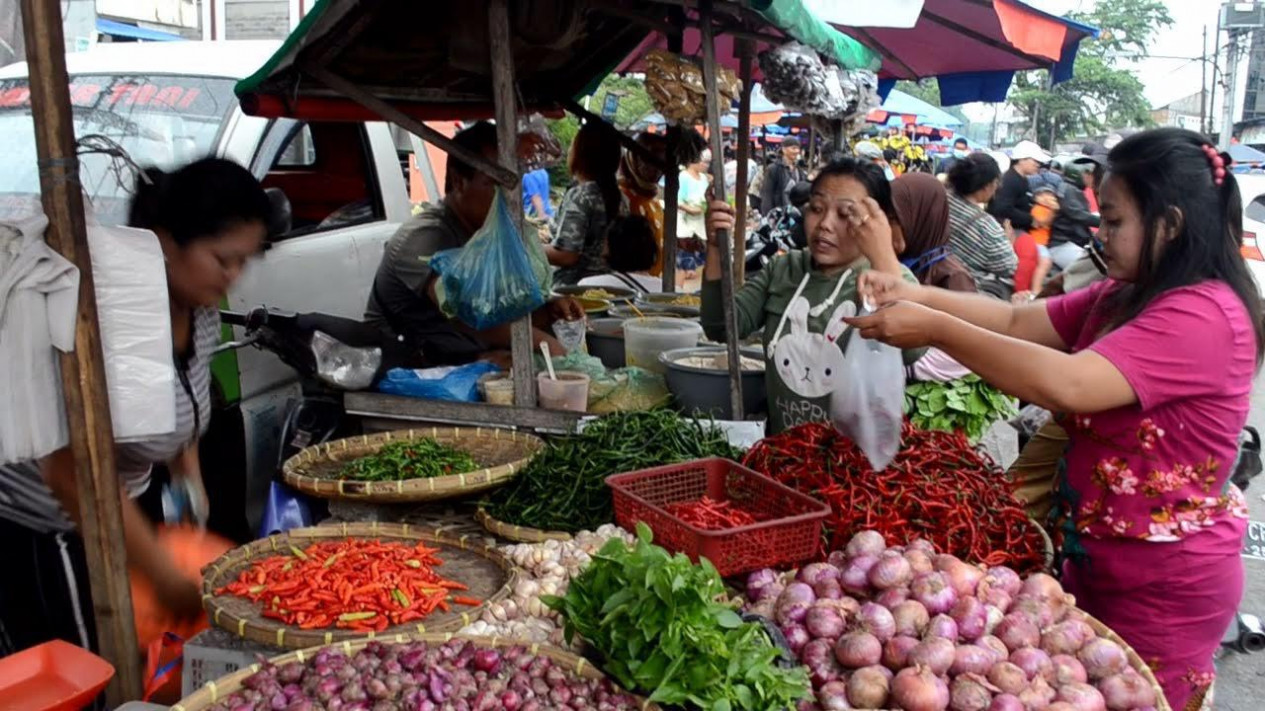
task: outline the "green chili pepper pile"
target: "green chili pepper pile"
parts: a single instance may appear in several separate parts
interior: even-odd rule
[[[375,454],[352,461],[343,467],[338,474],[339,478],[366,481],[391,481],[407,479],[439,477],[473,471],[480,468],[477,462],[467,453],[439,443],[432,439],[427,438],[408,441],[393,442],[385,445]]]
[[[512,482],[496,490],[484,504],[491,517],[510,524],[545,530],[572,532],[595,529],[614,520],[612,498],[604,479],[609,475],[710,457],[739,458],[742,452],[729,445],[723,431],[683,418],[671,410],[611,414],[593,423],[580,434],[555,440],[528,465]]]

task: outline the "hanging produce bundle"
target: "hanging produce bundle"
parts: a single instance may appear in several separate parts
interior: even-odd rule
[[[907,711],[1031,711],[1038,709],[1077,711],[1128,711],[1154,708],[1157,698],[1154,684],[1131,666],[1125,647],[1078,609],[1056,580],[1040,572],[1024,579],[1009,566],[979,567],[938,551],[925,539],[914,539],[904,546],[887,547],[883,534],[870,530],[857,533],[824,563],[813,563],[787,575],[766,569],[749,575],[746,586],[747,610],[777,621],[790,647],[808,670],[817,699],[811,710],[898,708]]]
[[[357,459],[343,466],[338,474],[339,478],[367,481],[388,481],[445,476],[473,471],[479,468],[478,463],[468,453],[439,443],[431,438],[389,443],[381,447],[377,453]]]
[[[788,110],[834,119],[845,119],[864,114],[879,104],[876,74],[865,70],[850,71],[824,63],[816,51],[798,42],[791,42],[761,53],[758,58],[760,69],[764,76],[762,87],[767,98],[781,104]]]
[[[911,384],[906,388],[905,410],[913,426],[920,429],[963,433],[975,443],[998,421],[1006,420],[1019,413],[1014,400],[988,384],[975,375],[969,375],[963,378],[947,382],[919,382]]]
[[[746,454],[743,464],[802,492],[814,496],[832,507],[825,526],[830,548],[839,549],[859,530],[874,529],[895,546],[920,538],[928,539],[937,549],[977,564],[1007,565],[1023,572],[1038,571],[1044,564],[1045,540],[1014,495],[1011,483],[961,434],[919,430],[905,423],[902,434],[902,448],[883,472],[875,472],[857,445],[827,424],[806,424],[761,441]]]
[[[580,434],[555,440],[509,483],[493,492],[485,503],[488,514],[501,522],[543,530],[569,532],[595,529],[614,520],[612,497],[604,479],[612,474],[713,457],[736,459],[742,454],[730,445],[723,431],[683,417],[672,411],[614,413],[590,424]]]
[[[418,642],[387,644],[373,642],[351,656],[336,648],[320,649],[305,662],[293,661],[279,666],[265,662],[261,669],[245,679],[242,688],[210,707],[208,711],[260,711],[282,709],[289,711],[396,709],[503,709],[507,711],[565,709],[580,711],[631,711],[642,707],[636,698],[615,688],[608,680],[588,678],[522,646],[496,648],[458,639],[441,644]]]
[[[669,123],[691,125],[706,120],[706,93],[703,72],[700,66],[695,62],[663,50],[653,50],[645,56],[645,88],[656,109]],[[722,111],[727,112],[730,106],[739,99],[742,84],[732,71],[723,67],[717,67],[717,88]]]
[[[445,579],[434,570],[444,562],[435,555],[438,551],[421,543],[414,545],[376,540],[349,539],[341,541],[313,543],[303,550],[291,545],[291,555],[271,556],[258,561],[239,574],[237,580],[215,591],[216,595],[228,593],[262,604],[262,616],[304,629],[336,627],[356,631],[383,630],[391,626],[425,618],[436,610],[447,611],[451,605],[478,606],[482,600],[458,595],[468,588],[462,583]]]
[[[489,637],[501,637],[560,646],[565,644],[557,613],[543,604],[544,597],[565,594],[571,581],[586,569],[593,555],[609,540],[615,537],[632,544],[634,538],[629,532],[609,523],[593,531],[581,531],[568,541],[549,540],[538,543],[523,543],[501,547],[501,551],[519,570],[518,579],[508,599],[488,603],[479,620],[461,629],[460,634]]]
[[[733,609],[716,601],[725,595],[722,580],[710,563],[694,564],[682,554],[673,555],[651,543],[651,531],[642,523],[635,546],[616,539],[604,546],[583,574],[573,580],[565,597],[545,600],[563,615],[568,642],[579,636],[602,656],[604,670],[628,689],[648,693],[651,701],[679,705],[691,709],[721,709],[767,711],[792,708],[810,692],[805,670],[778,667],[779,649],[773,646],[760,625],[744,622]]]

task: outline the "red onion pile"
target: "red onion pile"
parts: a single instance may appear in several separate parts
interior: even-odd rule
[[[636,698],[615,688],[609,681],[584,678],[555,664],[549,657],[533,655],[525,647],[493,648],[478,646],[466,640],[455,639],[440,646],[425,643],[387,644],[372,642],[351,658],[332,648],[321,650],[306,663],[292,662],[279,667],[268,663],[243,681],[243,688],[211,707],[209,711],[497,711],[629,710],[641,708]]]
[[[910,711],[1154,711],[1158,700],[1152,686],[1129,665],[1124,648],[1110,640],[1099,637],[1055,579],[1039,572],[1024,579],[1008,567],[984,568],[967,564],[950,555],[939,555],[925,539],[890,548],[876,531],[861,531],[827,560],[783,575],[767,569],[750,574],[746,584],[747,610],[775,620],[810,675],[817,699],[802,703],[799,711],[835,711],[855,709],[898,709]]]

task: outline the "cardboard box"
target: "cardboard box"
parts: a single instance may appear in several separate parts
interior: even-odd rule
[[[211,627],[186,641],[183,650],[183,660],[181,694],[186,697],[207,683],[256,663],[260,656],[267,658],[284,654],[287,650],[243,640],[223,630]]]

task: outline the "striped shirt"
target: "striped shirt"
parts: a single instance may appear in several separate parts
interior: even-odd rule
[[[950,190],[948,194],[950,233],[949,248],[965,265],[977,281],[993,277],[1010,282],[1018,265],[1017,256],[1002,227],[995,219],[979,207],[970,203]]]
[[[210,385],[211,380],[210,365],[214,350],[220,341],[220,317],[216,308],[205,308],[194,311],[192,326],[192,354],[182,363],[177,363],[176,414],[175,430],[170,434],[148,440],[117,445],[115,449],[116,468],[124,489],[130,498],[136,498],[149,487],[152,464],[169,462],[206,432],[211,416]],[[55,532],[73,529],[73,525],[43,480],[35,463],[0,465],[0,516],[40,532]]]

